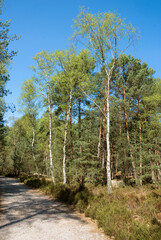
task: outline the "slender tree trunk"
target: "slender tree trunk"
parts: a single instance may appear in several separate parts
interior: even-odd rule
[[[70,97],[69,108],[67,115],[65,127],[64,141],[63,152],[63,184],[66,184],[66,145],[67,135],[67,131],[69,119],[70,114],[71,110],[72,98],[72,93],[70,93]]]
[[[64,139],[63,154],[63,184],[66,184],[66,146],[67,134],[68,120],[69,119],[66,120],[65,129]],[[68,119],[68,116],[67,117]]]
[[[152,162],[152,160],[150,161],[151,167],[151,172],[152,180],[153,184],[156,184],[156,179],[155,175],[154,166]]]
[[[142,129],[140,115],[140,110],[139,99],[138,101],[138,110],[139,124],[139,135],[140,149],[140,172],[139,170],[140,174],[140,176],[139,183],[140,181],[140,186],[142,186],[142,173],[143,175],[142,170]]]
[[[115,169],[115,175],[118,171],[118,162],[119,158],[119,154],[118,150],[116,156]]]
[[[110,113],[109,92],[110,83],[110,79],[109,72],[108,76],[108,80],[107,85],[108,85],[107,94],[107,132],[106,136],[107,148],[107,161],[106,165],[107,173],[107,180],[108,194],[111,194],[112,192],[112,188],[111,173],[110,158]]]
[[[45,156],[44,157],[45,164],[46,172],[47,177],[49,177],[50,172],[49,174],[49,172],[48,161],[47,155]]]
[[[79,113],[78,118],[78,135],[79,141],[81,141],[81,99],[79,99],[78,106],[79,110],[78,108]],[[84,175],[82,175],[81,178],[80,186],[83,187],[84,185]],[[80,142],[79,148],[80,157],[82,157],[82,146]]]
[[[50,163],[50,167],[51,177],[54,184],[55,186],[56,184],[56,183],[53,170],[53,163],[52,148],[52,119],[51,106],[49,92],[49,85],[48,87],[48,102],[49,118],[49,149]]]
[[[106,93],[107,89],[106,84],[104,79],[105,90],[104,93],[103,111],[102,127],[102,157],[101,161],[102,173],[103,177],[102,178],[102,182],[104,185],[107,179],[106,172],[106,163],[105,165],[106,159],[106,125],[105,127],[106,123],[106,117],[105,119],[106,111]]]
[[[101,160],[101,143],[102,129],[102,117],[100,117],[100,124],[99,135],[98,148],[97,155],[97,159],[100,166]]]
[[[161,178],[161,172],[160,168],[161,170],[161,166],[160,162],[157,162],[157,174],[158,172],[157,177],[160,182]]]
[[[151,157],[150,158],[151,171],[152,183],[155,184],[156,184],[156,180],[154,168],[154,165]],[[149,148],[149,156],[151,156],[151,148],[150,150]]]
[[[35,131],[34,127],[32,127],[32,131],[33,135],[32,140],[32,154],[35,166],[36,170],[36,171],[38,174],[39,177],[39,172],[38,167],[36,161],[35,153],[34,150],[35,136]]]
[[[111,148],[110,146],[111,152],[111,175],[112,179],[114,179],[115,169],[115,165],[114,156],[114,152],[113,145],[112,141],[110,142]]]
[[[109,96],[110,90],[110,84],[111,76],[115,66],[115,62],[114,60],[112,67],[111,67],[108,72],[105,63],[104,61],[103,64],[105,72],[107,79],[107,84],[106,97],[106,101],[107,117],[107,131],[106,136],[107,152],[107,160],[106,164],[107,176],[107,182],[108,194],[111,194],[112,192],[112,188],[111,173],[111,169],[110,152],[110,100]]]
[[[102,159],[102,167],[103,175],[105,175],[105,142],[106,138],[105,127],[106,121],[105,117],[106,109],[106,96],[104,96],[104,100],[103,113],[104,113],[103,120],[103,124],[102,125],[103,129],[102,144],[103,148]],[[103,177],[104,179],[104,176]]]
[[[119,140],[117,148],[116,163],[116,174],[118,171],[118,163],[120,155],[119,149],[120,151],[121,146],[122,142],[121,144],[122,140],[121,142],[122,137],[122,133],[121,118],[121,107],[119,104]]]
[[[73,139],[72,126],[72,101],[71,104],[70,117],[70,160],[73,160]]]
[[[157,170],[157,178],[160,182],[161,178],[161,169],[160,171],[161,167],[160,158],[160,153],[158,149],[159,149],[158,143],[155,147],[155,159]]]
[[[78,118],[78,132],[79,142],[81,139],[81,99],[79,99],[78,106],[79,110],[78,108],[79,113]],[[82,147],[80,143],[79,150],[80,154],[82,154]]]
[[[124,111],[125,123],[126,129],[127,141],[129,146],[130,156],[132,164],[133,170],[135,181],[137,184],[137,179],[136,166],[134,161],[133,156],[131,152],[130,145],[130,139],[128,127],[127,114],[126,105],[126,101],[125,88],[123,88],[123,92],[124,104]]]

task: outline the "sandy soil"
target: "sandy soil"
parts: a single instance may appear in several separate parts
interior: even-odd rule
[[[95,224],[88,219],[69,209],[66,206],[59,202],[57,202],[42,194],[29,188],[23,184],[12,178],[8,178],[0,177],[0,190],[2,193],[2,208],[0,220],[0,240],[105,240],[109,239],[99,230]]]

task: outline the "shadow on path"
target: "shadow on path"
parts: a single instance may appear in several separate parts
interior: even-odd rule
[[[80,218],[72,211],[59,202],[52,200],[48,199],[48,197],[40,193],[35,192],[28,187],[14,179],[10,178],[0,177],[0,191],[2,194],[2,207],[1,211],[2,217],[0,223],[0,229],[14,225],[24,221],[28,224],[32,225],[32,223],[38,219],[42,221],[54,221],[52,222],[58,221],[63,218],[64,219],[74,219],[80,222],[86,223]]]

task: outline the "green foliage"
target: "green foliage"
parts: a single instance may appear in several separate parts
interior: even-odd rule
[[[9,172],[9,170],[10,166],[12,170],[12,165],[8,160],[6,156],[6,129],[4,121],[4,115],[6,111],[8,108],[5,103],[4,98],[9,92],[6,88],[6,83],[9,81],[10,77],[8,71],[8,67],[11,62],[11,61],[16,54],[16,52],[12,50],[10,52],[9,47],[11,42],[17,39],[18,39],[16,35],[15,36],[11,36],[9,35],[10,21],[3,22],[0,20],[0,70],[0,172],[2,173]],[[0,14],[2,14],[1,8],[2,6],[2,1],[0,1]]]
[[[41,185],[41,180],[38,178],[32,177],[28,179],[26,179],[25,178],[24,183],[29,186],[35,188],[39,188]]]
[[[31,120],[31,122],[34,126],[34,121],[38,114],[38,109],[39,105],[38,102],[38,98],[36,89],[33,78],[25,81],[24,82],[21,88],[21,95],[19,99],[20,111],[22,111],[24,114],[29,115],[29,116]]]
[[[127,38],[129,44],[134,41],[135,38],[136,40],[136,29],[133,28],[131,24],[127,25],[124,20],[124,19],[119,18],[121,17],[117,14],[112,13],[106,13],[108,12],[102,13],[92,14],[88,12],[88,10],[81,8],[80,12],[76,19],[74,21],[74,27],[73,25],[74,31],[73,38],[75,38],[81,42],[83,41],[83,42],[90,50],[94,51],[96,58],[99,63],[104,61],[107,62],[107,58],[109,61],[109,55],[113,52],[112,54],[120,54],[119,49],[119,44],[116,45],[115,38],[117,38],[117,42],[121,41],[121,39],[123,39]]]
[[[20,120],[16,121],[7,133],[8,137],[3,139],[0,154],[4,156],[6,142],[8,146],[7,162],[10,162],[11,171],[17,174],[21,172],[32,173],[36,171],[51,177],[53,170],[58,183],[62,182],[64,170],[66,174],[67,183],[100,183],[105,184],[107,173],[107,151],[111,154],[111,174],[107,174],[115,178],[117,172],[121,172],[120,178],[126,183],[142,185],[152,181],[156,185],[160,180],[160,136],[161,132],[160,117],[160,80],[153,78],[154,71],[139,59],[120,53],[120,48],[125,39],[131,44],[136,36],[136,31],[131,25],[127,25],[119,15],[114,13],[102,13],[92,14],[83,8],[74,22],[74,37],[84,42],[88,49],[84,49],[77,53],[75,48],[65,51],[48,52],[44,50],[34,56],[35,63],[33,67],[34,77],[24,82],[20,101],[21,109],[24,115]],[[3,121],[4,108],[2,103],[0,119],[1,125],[0,135],[6,131]],[[106,135],[108,127],[110,127],[110,148],[106,146],[108,136]],[[93,72],[96,65],[101,67],[100,72]],[[106,107],[109,103],[110,107],[110,114],[108,114]],[[106,121],[110,115],[110,126]],[[5,162],[2,158],[0,166]],[[106,98],[110,93],[110,99]],[[61,169],[64,162],[65,167]]]

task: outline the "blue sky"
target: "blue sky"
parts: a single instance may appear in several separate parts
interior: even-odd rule
[[[139,29],[141,37],[134,49],[130,51],[132,55],[142,60],[142,62],[147,62],[149,67],[153,68],[156,72],[155,77],[161,78],[161,0],[101,0],[5,0],[4,6],[1,17],[2,20],[11,19],[10,34],[14,34],[21,35],[21,39],[11,44],[10,49],[18,50],[18,54],[14,59],[12,64],[9,68],[10,78],[11,80],[8,82],[7,87],[12,93],[12,95],[7,96],[6,101],[9,104],[14,104],[18,109],[17,100],[19,98],[23,81],[29,79],[33,74],[32,70],[29,68],[33,63],[32,57],[38,52],[42,51],[43,49],[47,51],[52,51],[66,49],[69,47],[69,38],[72,34],[73,19],[78,15],[80,6],[85,6],[85,8],[89,8],[89,11],[93,13],[102,12],[108,12],[110,11],[120,13],[121,18],[125,18],[127,23],[131,22],[133,26]],[[13,113],[9,112],[6,115],[6,119],[9,120]],[[14,116],[17,117],[21,115],[15,111]]]

